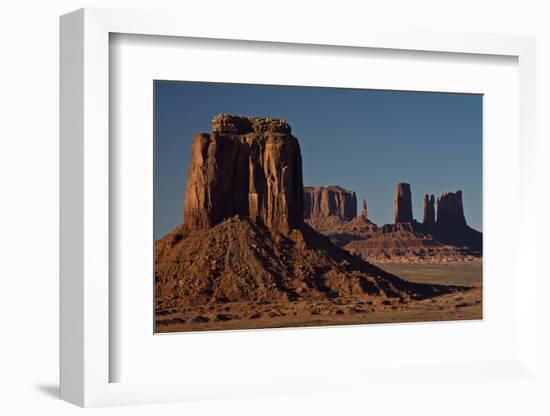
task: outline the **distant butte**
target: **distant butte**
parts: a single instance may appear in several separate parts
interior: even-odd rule
[[[329,186],[325,187],[304,187],[304,218],[323,217],[327,217],[332,215],[349,220],[357,216],[357,201],[355,192],[344,189],[338,186]]]

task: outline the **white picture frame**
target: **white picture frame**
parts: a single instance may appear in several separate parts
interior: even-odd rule
[[[110,382],[110,364],[114,358],[109,347],[110,270],[109,249],[110,210],[109,205],[110,164],[109,151],[109,36],[114,33],[310,45],[330,45],[334,47],[374,48],[461,54],[505,55],[517,58],[519,67],[520,204],[521,220],[517,253],[525,274],[517,293],[519,340],[516,356],[504,361],[462,364],[444,363],[414,368],[415,378],[434,381],[443,373],[466,382],[479,383],[479,378],[469,376],[484,371],[502,374],[506,380],[537,382],[536,287],[537,272],[535,265],[536,217],[526,214],[533,203],[535,180],[535,39],[528,37],[502,35],[385,31],[375,28],[345,31],[329,34],[321,28],[284,28],[266,25],[245,35],[234,32],[235,25],[206,27],[199,21],[175,14],[99,9],[82,9],[61,17],[61,289],[60,322],[61,398],[82,407],[179,401],[203,398],[250,396],[268,394],[319,392],[349,388],[338,381],[348,369],[341,369],[314,383],[306,383],[306,378],[293,374],[279,374],[266,380],[228,386],[194,378],[183,381],[163,381],[140,383]],[[380,369],[364,373],[353,371],[353,388],[359,391],[384,379],[389,370],[401,377],[412,370]]]

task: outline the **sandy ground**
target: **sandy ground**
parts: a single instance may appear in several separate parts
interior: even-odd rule
[[[455,293],[407,303],[401,303],[397,300],[389,302],[372,301],[351,303],[345,299],[337,299],[327,302],[303,301],[281,304],[256,304],[252,302],[245,302],[209,305],[191,310],[184,310],[157,316],[156,332],[177,332],[266,328],[385,323],[461,320],[482,319],[482,268],[480,263],[427,265],[409,264],[383,264],[382,267],[406,280],[417,282],[458,285],[472,287],[463,293]]]
[[[421,283],[432,283],[482,287],[482,265],[481,260],[471,262],[436,264],[410,264],[394,263],[376,264],[381,268],[406,280]]]

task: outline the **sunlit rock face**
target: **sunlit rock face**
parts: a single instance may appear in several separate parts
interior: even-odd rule
[[[212,133],[198,133],[194,138],[184,205],[184,228],[189,231],[210,228],[224,220],[236,215],[263,222],[267,227],[288,235],[292,229],[299,227],[303,222],[303,200],[302,163],[299,142],[291,134],[291,128],[284,120],[266,118],[234,116],[221,114],[212,119]]]

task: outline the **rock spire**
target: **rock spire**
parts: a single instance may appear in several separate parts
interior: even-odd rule
[[[413,221],[412,208],[412,200],[410,184],[406,183],[398,183],[395,195],[394,204],[394,223],[407,223]]]
[[[423,223],[430,226],[434,224],[435,224],[435,198],[433,194],[429,195],[425,193],[424,196],[424,206],[423,213],[424,211],[423,219]]]
[[[366,199],[363,199],[362,204],[361,213],[361,217],[365,222],[368,221],[367,208],[367,204]]]

